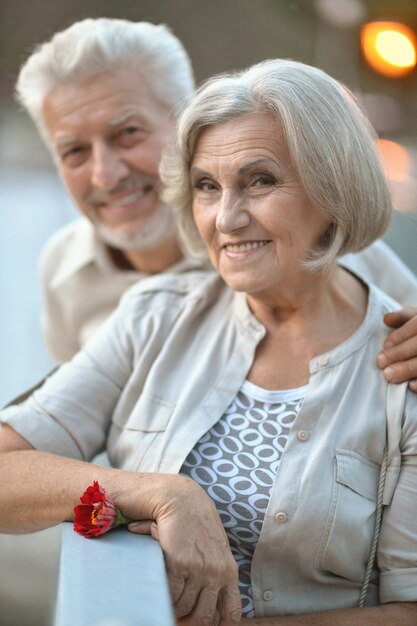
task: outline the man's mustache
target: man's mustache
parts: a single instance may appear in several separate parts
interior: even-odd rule
[[[115,188],[110,191],[106,191],[98,189],[93,190],[93,191],[88,198],[88,201],[91,206],[98,206],[104,203],[111,202],[114,195],[128,191],[135,190],[153,188],[159,193],[161,186],[160,180],[156,177],[152,176],[136,175],[128,178],[120,182]]]

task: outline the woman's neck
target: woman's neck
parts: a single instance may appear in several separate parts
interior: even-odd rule
[[[331,273],[320,279],[315,277],[305,292],[291,298],[287,294],[283,297],[248,295],[248,304],[256,318],[265,326],[267,333],[257,350],[256,357],[249,376],[250,381],[269,389],[286,389],[307,384],[309,376],[309,364],[311,359],[338,346],[355,332],[362,322],[366,314],[367,304],[367,288],[356,277],[338,266]]]

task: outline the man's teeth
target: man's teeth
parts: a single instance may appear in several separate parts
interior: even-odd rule
[[[243,244],[235,245],[226,245],[225,247],[227,251],[234,252],[243,252],[259,248],[264,246],[267,245],[268,241],[257,241],[255,242],[251,242]]]

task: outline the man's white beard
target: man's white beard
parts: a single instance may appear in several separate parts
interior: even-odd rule
[[[175,220],[172,209],[164,203],[160,203],[157,209],[142,228],[138,231],[133,231],[123,227],[116,229],[110,228],[101,221],[97,219],[94,220],[94,224],[99,237],[107,244],[117,249],[124,251],[143,251],[158,247],[166,241],[176,235],[177,231]]]

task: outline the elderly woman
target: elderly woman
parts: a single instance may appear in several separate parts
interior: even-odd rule
[[[131,523],[133,532],[152,532],[164,548],[173,601],[180,624],[327,625],[416,624],[417,607],[417,397],[402,387],[389,387],[374,362],[387,334],[381,317],[395,305],[389,297],[337,263],[338,256],[361,249],[385,232],[392,207],[369,125],[353,99],[336,81],[317,69],[289,61],[269,61],[236,75],[217,78],[203,87],[181,118],[177,151],[162,165],[168,199],[178,206],[182,233],[195,254],[208,254],[217,273],[194,273],[177,277],[158,277],[132,289],[110,320],[71,363],[64,366],[24,405],[7,409],[1,416],[6,425],[0,434],[1,530],[31,531],[69,518],[81,492],[94,479],[99,480]],[[99,468],[86,463],[106,444],[114,468]],[[394,388],[399,403],[387,401]]]

